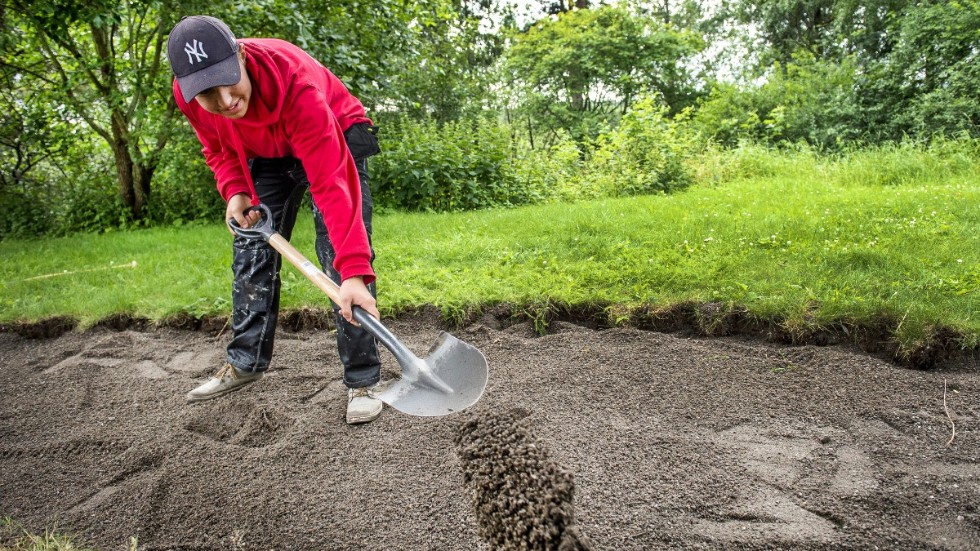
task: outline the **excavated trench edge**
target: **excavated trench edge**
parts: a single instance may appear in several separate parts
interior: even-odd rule
[[[501,304],[463,312],[454,311],[448,314],[432,306],[407,309],[397,313],[394,318],[424,317],[450,331],[476,322],[500,330],[518,324],[531,322],[537,335],[544,336],[555,322],[566,322],[597,330],[619,327],[700,337],[739,337],[754,338],[773,343],[800,346],[848,345],[901,366],[921,370],[941,368],[953,362],[965,359],[978,363],[980,347],[964,348],[962,332],[942,325],[932,327],[926,339],[912,347],[904,346],[894,337],[902,320],[889,316],[882,316],[871,323],[840,320],[829,323],[788,322],[776,319],[762,319],[741,308],[713,302],[709,303],[683,303],[667,308],[639,307],[629,308],[612,305],[570,305],[550,303],[531,305]],[[161,328],[201,331],[218,334],[228,330],[228,316],[195,317],[184,312],[156,321],[128,314],[114,314],[94,324],[91,329],[150,331]],[[0,323],[0,332],[12,332],[31,339],[55,338],[79,328],[79,321],[71,317],[54,317],[34,322]],[[326,309],[302,308],[280,312],[280,328],[289,331],[329,329],[335,324],[332,311]]]

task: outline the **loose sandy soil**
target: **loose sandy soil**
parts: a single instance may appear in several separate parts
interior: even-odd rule
[[[11,332],[0,335],[0,511],[39,533],[52,525],[101,550],[125,549],[133,535],[145,550],[484,549],[453,441],[467,418],[514,411],[559,466],[573,475],[575,524],[599,550],[700,549],[980,549],[980,366],[976,358],[964,358],[921,372],[842,347],[788,346],[730,337],[709,339],[628,329],[594,330],[559,321],[548,336],[535,337],[527,324],[504,327],[486,320],[452,332],[483,350],[492,368],[486,395],[469,412],[441,418],[411,418],[388,408],[376,422],[355,428],[344,424],[345,393],[330,331],[280,331],[274,369],[263,380],[239,392],[199,405],[185,405],[184,394],[221,365],[227,333],[159,329],[146,331],[97,329],[32,340]],[[385,322],[407,345],[422,356],[440,331],[433,315],[418,315]],[[397,376],[397,364],[386,354],[385,376]]]

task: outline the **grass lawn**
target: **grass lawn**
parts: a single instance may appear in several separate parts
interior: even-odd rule
[[[681,193],[453,214],[383,214],[374,219],[380,304],[384,315],[423,305],[437,305],[448,319],[504,302],[524,309],[533,317],[557,304],[609,311],[611,324],[635,308],[665,308],[684,303],[713,303],[791,328],[818,328],[842,322],[870,325],[881,319],[895,320],[895,338],[904,343],[918,342],[937,326],[954,329],[963,348],[980,344],[980,176],[963,174],[894,185],[867,183],[825,165],[796,165],[774,174],[693,187]],[[0,242],[0,322],[35,321],[56,316],[77,317],[82,327],[119,313],[157,320],[182,312],[197,316],[228,314],[230,307],[230,236],[221,224]],[[289,265],[283,269],[283,308],[326,308],[327,298]],[[313,235],[308,213],[299,219],[292,243],[313,259]]]

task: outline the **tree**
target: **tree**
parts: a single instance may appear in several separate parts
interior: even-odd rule
[[[245,36],[276,36],[296,43],[334,72],[371,111],[393,111],[418,117],[433,117],[439,120],[453,120],[483,107],[489,95],[488,70],[500,53],[501,40],[487,22],[508,19],[507,10],[488,0],[424,0],[413,2],[398,0],[310,0],[303,2],[287,2],[280,0],[258,0],[226,10],[223,16],[235,32]]]
[[[759,28],[764,44],[754,76],[764,75],[768,80],[788,82],[792,76],[785,73],[800,59],[810,58],[812,67],[822,66],[827,75],[834,74],[833,63],[841,67],[837,74],[853,73],[848,89],[834,95],[834,111],[829,113],[819,105],[796,105],[803,112],[824,112],[825,116],[815,119],[811,135],[838,136],[857,136],[870,141],[899,140],[906,136],[927,137],[936,134],[980,134],[980,74],[976,58],[980,45],[977,30],[980,26],[980,4],[975,0],[773,0],[738,0],[731,13],[740,21]]]
[[[879,83],[869,82],[869,87],[884,83],[893,93],[889,95],[893,116],[890,137],[895,138],[904,133],[927,136],[939,133],[952,134],[966,131],[974,136],[980,135],[980,65],[977,60],[980,49],[980,5],[977,1],[951,2],[933,0],[918,3],[899,20],[896,45],[878,74],[882,77]]]
[[[0,109],[5,115],[0,121],[0,201],[4,206],[4,216],[0,218],[0,237],[10,235],[28,236],[43,233],[49,229],[51,221],[43,200],[49,187],[45,184],[43,167],[62,156],[67,148],[70,136],[53,114],[40,107],[43,90],[26,90],[18,86],[10,78],[4,78],[0,83]]]
[[[566,12],[538,21],[525,32],[514,35],[504,63],[509,88],[517,94],[524,113],[552,132],[564,127],[580,140],[594,134],[601,124],[625,112],[640,92],[656,94],[673,110],[679,110],[690,102],[692,86],[684,60],[698,51],[703,44],[696,35],[663,23],[650,16],[637,14],[624,7],[603,6],[598,8]]]
[[[0,124],[0,190],[9,190],[38,183],[31,175],[39,166],[63,154],[66,147],[66,137],[58,128],[58,122],[53,113],[42,108],[41,90],[26,90],[14,85],[12,79],[6,78],[0,81],[0,108],[5,115]]]
[[[63,106],[71,116],[83,122],[110,146],[115,163],[119,195],[134,219],[140,219],[150,195],[151,180],[176,118],[176,106],[170,96],[170,72],[163,53],[163,46],[174,19],[172,2],[154,0],[117,3],[111,0],[84,2],[77,0],[55,0],[35,1],[13,0],[5,5],[4,32],[17,38],[4,42],[3,63],[5,72],[17,74],[25,86],[48,86],[57,91],[48,107],[54,111]]]
[[[852,56],[839,63],[815,59],[813,55],[802,50],[787,64],[775,63],[765,82],[738,86],[717,82],[709,95],[701,99],[690,119],[690,124],[706,138],[726,146],[733,146],[744,139],[772,143],[788,142],[792,143],[805,142],[823,149],[833,149],[847,141],[860,138],[862,133],[852,96],[855,86],[855,66]]]
[[[407,42],[409,50],[389,60],[391,72],[387,79],[389,96],[400,112],[414,118],[430,118],[442,122],[477,116],[490,106],[491,100],[492,67],[502,51],[502,40],[492,22],[499,21],[509,22],[508,13],[497,8],[495,3],[481,1],[452,0],[442,3],[432,1],[417,22]]]
[[[795,52],[802,49],[821,59],[827,57],[837,44],[833,30],[837,0],[740,0],[734,7],[735,16],[744,22],[757,25],[765,41],[769,47],[769,55],[761,59],[766,65],[773,61],[784,63],[789,62]]]

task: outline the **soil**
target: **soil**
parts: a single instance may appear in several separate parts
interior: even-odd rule
[[[530,325],[483,318],[451,332],[485,352],[492,373],[484,397],[468,411],[439,418],[409,417],[388,407],[376,422],[354,427],[344,423],[345,393],[330,329],[279,331],[274,367],[263,380],[217,400],[188,406],[183,395],[221,366],[227,331],[106,326],[34,339],[9,331],[0,335],[0,510],[37,534],[53,527],[99,550],[127,549],[133,536],[144,550],[490,549],[478,523],[473,489],[465,484],[458,441],[463,424],[500,414],[517,420],[558,469],[572,476],[574,524],[595,549],[807,549],[980,549],[980,363],[975,355],[951,359],[930,370],[915,370],[847,346],[793,346],[744,337],[703,338],[685,332],[665,333],[629,328],[595,329],[566,322],[553,322],[548,335],[537,336]],[[441,330],[438,315],[423,313],[386,320],[386,325],[410,348],[422,356]],[[386,353],[384,376],[399,376],[397,363]]]

